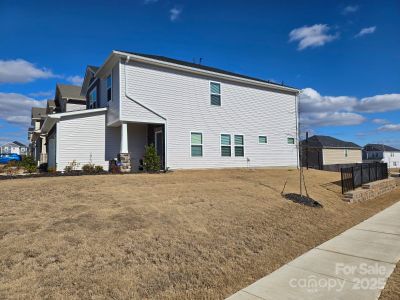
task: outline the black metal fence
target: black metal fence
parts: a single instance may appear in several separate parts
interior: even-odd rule
[[[367,183],[379,180],[388,178],[388,168],[386,163],[368,163],[363,164],[357,164],[353,167],[341,168],[341,176],[342,192],[343,194]]]

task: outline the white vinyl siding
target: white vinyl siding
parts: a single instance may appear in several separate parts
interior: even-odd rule
[[[106,171],[108,168],[108,163],[105,159],[105,112],[100,112],[83,116],[81,115],[65,117],[60,120],[57,124],[57,147],[58,151],[57,156],[57,171],[63,171],[65,167],[74,160],[79,164],[79,170],[83,165],[91,162],[96,165],[101,165]]]
[[[297,166],[297,147],[288,147],[286,136],[296,136],[296,104],[294,95],[269,89],[240,84],[226,80],[221,80],[222,104],[218,109],[210,104],[210,81],[215,82],[216,78],[197,75],[131,61],[126,67],[126,73],[124,63],[120,63],[121,109],[121,120],[126,121],[158,124],[165,123],[166,129],[166,159],[167,167],[174,169],[240,167]],[[221,157],[221,150],[220,137],[221,133],[243,134],[245,138],[245,152],[244,157]],[[202,159],[192,159],[188,132],[201,132],[204,143]],[[268,150],[258,144],[258,137],[260,132],[268,132]],[[125,96],[126,92],[134,101]],[[110,101],[114,103],[119,101]]]
[[[82,110],[85,110],[86,108],[86,103],[84,102],[81,103],[83,104],[72,103],[68,103],[67,101],[66,106],[66,112]]]

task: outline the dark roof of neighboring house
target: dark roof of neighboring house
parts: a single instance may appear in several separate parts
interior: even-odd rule
[[[56,105],[55,100],[49,100],[51,99],[47,100],[47,106],[51,107],[55,107]]]
[[[343,141],[329,136],[315,135],[308,139],[308,146],[312,147],[321,148],[350,148],[361,149],[362,147],[352,142]],[[306,140],[302,140],[302,145],[306,145]]]
[[[31,116],[33,118],[41,118],[46,116],[46,108],[36,107],[32,107]]]
[[[86,100],[84,96],[81,96],[81,86],[69,85],[61,84],[57,84],[57,87],[60,93],[61,98],[65,98],[79,100]]]
[[[387,145],[381,144],[368,144],[364,146],[364,150],[367,151],[381,151],[396,152],[400,152],[400,150],[396,148]]]
[[[14,141],[13,143],[21,147],[25,147],[26,149],[27,146],[17,141]]]
[[[220,69],[199,64],[180,60],[175,59],[163,56],[153,55],[126,51],[120,50],[115,50],[117,51],[134,55],[144,57],[161,61],[185,66],[199,69],[213,72],[242,78],[256,81],[266,83],[273,85],[279,86],[296,89],[296,88],[286,85],[273,82],[269,80],[265,80],[257,78],[236,73]]]

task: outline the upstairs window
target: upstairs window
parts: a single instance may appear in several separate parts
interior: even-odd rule
[[[290,144],[295,144],[295,139],[292,137],[288,137],[287,139],[287,143]]]
[[[221,134],[221,156],[228,157],[232,156],[231,155],[231,135],[229,134]]]
[[[345,157],[348,157],[348,149],[345,149]]]
[[[96,87],[90,92],[89,97],[89,107],[90,109],[98,107],[97,106],[97,89]]]
[[[220,106],[221,106],[221,88],[220,83],[212,82],[210,82],[210,89],[211,105]]]
[[[234,136],[235,150],[235,156],[238,157],[244,157],[244,136],[242,135],[236,135]]]
[[[203,146],[202,137],[202,133],[194,132],[192,132],[191,135],[191,156],[194,157],[201,157],[203,154],[203,150],[202,152]]]
[[[106,80],[107,94],[107,101],[113,100],[112,99],[112,77],[113,76],[109,75]]]

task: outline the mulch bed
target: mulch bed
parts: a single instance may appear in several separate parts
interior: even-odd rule
[[[290,193],[284,195],[285,198],[296,203],[302,204],[311,207],[320,208],[324,207],[319,202],[307,196],[294,193]]]
[[[0,180],[19,179],[33,178],[48,177],[59,177],[72,176],[93,175],[114,175],[113,173],[107,172],[105,171],[97,173],[85,173],[81,171],[72,171],[74,172],[69,172],[67,173],[63,172],[59,172],[49,173],[47,172],[30,174],[18,175],[0,175]]]

